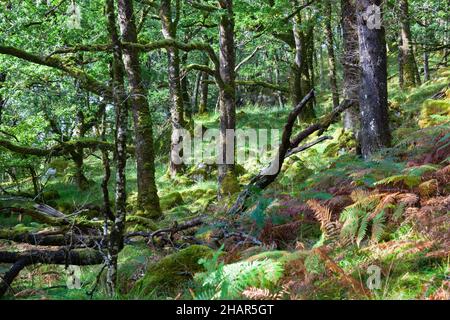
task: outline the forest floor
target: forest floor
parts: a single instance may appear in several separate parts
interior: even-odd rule
[[[165,215],[163,220],[142,225],[134,208],[136,173],[132,165],[128,169],[129,208],[131,213],[127,227],[127,232],[155,230],[188,221],[199,216],[206,216],[207,224],[177,235],[173,242],[179,245],[192,238],[212,243],[219,225],[230,221],[261,244],[229,237],[222,246],[214,251],[198,244],[184,248],[162,243],[156,250],[138,238],[126,245],[120,256],[118,299],[209,299],[213,298],[248,299],[450,299],[449,247],[450,243],[450,94],[449,86],[450,69],[439,69],[432,80],[410,91],[400,90],[396,84],[390,84],[389,97],[393,134],[393,147],[382,151],[366,163],[355,155],[355,142],[343,131],[340,123],[333,125],[326,133],[334,138],[291,158],[286,162],[278,179],[260,195],[254,206],[238,217],[227,217],[225,211],[237,196],[216,202],[217,182],[214,168],[191,168],[175,182],[167,178],[165,165],[157,166],[158,186]],[[106,299],[102,276],[98,277],[101,266],[81,267],[81,289],[68,289],[66,285],[67,275],[63,266],[37,265],[23,270],[14,282],[7,299]],[[59,170],[60,174],[46,186],[47,203],[66,214],[83,207],[101,205],[100,185],[103,172],[98,159],[86,162],[86,174],[92,182],[91,189],[81,192],[70,183],[69,167]],[[237,123],[240,128],[282,129],[290,110],[286,108],[243,107],[238,110]],[[26,216],[19,222],[16,216],[0,217],[1,225],[16,230],[40,230],[43,226]],[[242,187],[264,166],[259,162],[249,161],[240,168],[239,181]],[[196,117],[195,121],[209,128],[216,126],[218,115],[213,113]],[[0,250],[24,250],[20,245],[0,240]],[[324,114],[330,102],[328,97],[320,96],[318,115]],[[8,269],[6,265],[0,265],[0,274]],[[87,295],[96,286],[92,296]],[[96,215],[93,209],[90,218]]]

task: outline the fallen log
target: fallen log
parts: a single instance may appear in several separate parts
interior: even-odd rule
[[[345,100],[329,114],[323,117],[316,123],[311,125],[307,128],[299,133],[291,140],[294,125],[297,118],[308,102],[314,98],[314,90],[311,90],[289,115],[283,131],[282,138],[277,154],[269,166],[256,175],[239,195],[233,206],[228,210],[228,214],[235,215],[242,213],[249,207],[248,201],[255,195],[257,190],[263,190],[273,182],[275,181],[281,171],[282,166],[285,160],[290,156],[308,149],[321,142],[330,137],[324,137],[310,143],[300,146],[300,144],[310,136],[317,132],[320,137],[344,110],[348,109],[352,104],[350,100]]]
[[[103,222],[99,221],[84,220],[82,219],[78,220],[75,218],[70,218],[64,214],[60,213],[62,215],[55,215],[58,211],[48,206],[37,205],[33,208],[22,206],[6,207],[0,208],[0,212],[5,211],[22,215],[27,215],[31,217],[35,221],[49,225],[58,227],[74,225],[79,227],[88,228],[101,229],[103,226]]]
[[[5,240],[39,246],[65,246],[69,245],[73,248],[85,247],[88,248],[96,247],[101,241],[103,237],[78,234],[66,230],[62,230],[58,233],[39,232],[35,233],[27,232],[21,232],[11,229],[0,229],[0,239]]]
[[[54,251],[48,250],[33,250],[22,252],[10,252],[0,251],[0,263],[5,263],[12,264],[11,268],[2,276],[0,278],[0,298],[4,295],[11,286],[12,282],[25,267],[36,264],[71,265],[76,265],[81,266],[102,264],[104,261],[103,255],[98,251],[91,249],[74,249],[69,251],[64,249]]]

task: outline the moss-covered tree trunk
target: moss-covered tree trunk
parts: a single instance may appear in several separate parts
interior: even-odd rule
[[[126,201],[127,197],[126,190],[126,163],[127,159],[126,148],[128,117],[128,106],[124,82],[125,75],[123,61],[123,53],[117,29],[114,5],[114,0],[106,0],[106,10],[109,36],[113,45],[112,84],[116,118],[116,134],[115,138],[116,152],[116,175],[115,214],[113,224],[109,236],[107,261],[106,262],[108,267],[107,276],[107,290],[110,296],[115,295],[117,280],[117,269],[118,253],[123,249],[126,214]]]
[[[403,85],[405,87],[411,87],[415,86],[418,82],[416,78],[416,64],[414,54],[412,39],[412,35],[410,26],[409,7],[408,0],[400,0],[399,4],[400,6],[401,40],[402,38],[401,48],[400,46],[402,60],[403,76],[404,80]]]
[[[339,105],[339,94],[337,80],[337,74],[336,59],[335,55],[333,34],[332,25],[332,9],[331,0],[326,0],[325,5],[325,28],[326,38],[328,53],[329,69],[330,87],[332,94],[333,108],[337,108]]]
[[[385,37],[385,30],[383,26],[378,27],[367,14],[369,6],[382,6],[382,0],[362,0],[357,2],[359,44],[361,75],[360,104],[361,124],[361,148],[362,154],[366,159],[382,148],[390,146],[391,142],[391,135],[389,125],[387,90],[387,57]]]
[[[219,31],[220,53],[219,59],[220,61],[220,76],[223,82],[223,86],[220,86],[220,103],[219,107],[220,111],[220,143],[218,172],[219,192],[219,197],[228,195],[228,184],[234,184],[235,179],[234,170],[235,153],[234,132],[236,124],[236,112],[235,108],[236,100],[235,68],[236,60],[235,54],[234,31],[235,22],[234,24],[233,0],[219,0],[220,7],[223,11],[220,21]]]
[[[185,127],[184,112],[184,102],[180,78],[180,56],[179,49],[175,47],[167,47],[168,65],[168,79],[171,105],[170,110],[172,131],[171,138],[170,158],[169,171],[171,177],[173,178],[183,170],[184,166],[181,162],[181,156],[178,151],[181,137],[180,136],[180,130]],[[180,13],[179,1],[177,1],[175,20],[172,16],[172,9],[171,0],[162,0],[161,2],[159,14],[162,26],[162,33],[165,39],[176,39],[177,33],[178,18]]]
[[[159,218],[162,214],[160,207],[155,178],[154,150],[153,141],[153,127],[152,118],[147,99],[147,94],[142,80],[141,67],[139,60],[139,54],[136,48],[130,46],[123,49],[123,61],[129,84],[129,100],[132,106],[135,135],[137,170],[138,198],[138,205],[140,209],[144,211],[147,217],[154,218]],[[118,0],[119,24],[123,41],[131,43],[137,43],[137,34],[133,4],[133,0]]]
[[[201,86],[200,94],[200,98],[199,102],[198,113],[201,114],[205,113],[207,110],[208,101],[209,87],[208,80],[209,82],[209,74],[205,72],[202,72],[201,77],[201,83],[200,88]]]

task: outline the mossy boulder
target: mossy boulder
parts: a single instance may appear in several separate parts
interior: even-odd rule
[[[215,174],[217,170],[217,164],[212,164],[200,163],[188,170],[187,177],[188,177],[196,182],[201,182],[207,180],[212,179]]]
[[[167,256],[162,259],[158,262],[149,266],[146,271],[144,277],[137,282],[132,291],[132,293],[137,295],[140,297],[144,297],[163,291],[166,293],[172,293],[178,288],[182,287],[187,281],[191,280],[194,274],[198,272],[204,271],[203,266],[198,263],[201,258],[210,258],[213,254],[213,250],[206,246],[194,245]]]
[[[162,210],[164,211],[169,210],[175,207],[180,206],[184,204],[184,200],[179,192],[174,192],[160,198],[160,205]]]
[[[220,188],[221,186],[221,194],[228,196],[234,195],[240,191],[240,186],[238,181],[234,173],[230,172],[229,171],[223,179]]]
[[[137,214],[139,211],[134,215],[128,215],[126,218],[126,228],[127,232],[149,231],[154,231],[158,229],[158,227],[156,223],[152,220],[144,217]]]
[[[448,122],[450,119],[450,99],[440,100],[435,100],[429,99],[424,102],[421,112],[420,116],[419,125],[422,128],[424,128],[437,125]]]

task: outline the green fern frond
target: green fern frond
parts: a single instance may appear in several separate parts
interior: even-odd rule
[[[385,224],[384,226],[385,220],[385,212],[383,209],[372,221],[372,227],[371,234],[372,232],[371,240],[374,242],[379,242],[381,239],[384,233],[385,229]]]
[[[200,275],[196,275],[196,279],[202,281],[202,289],[198,297],[205,296],[210,297],[210,299],[234,299],[239,297],[245,289],[251,287],[271,289],[276,284],[283,274],[284,269],[281,263],[270,259],[259,261],[243,261],[228,265],[220,265],[217,270],[207,274]],[[209,294],[211,290],[215,292],[212,296]]]

